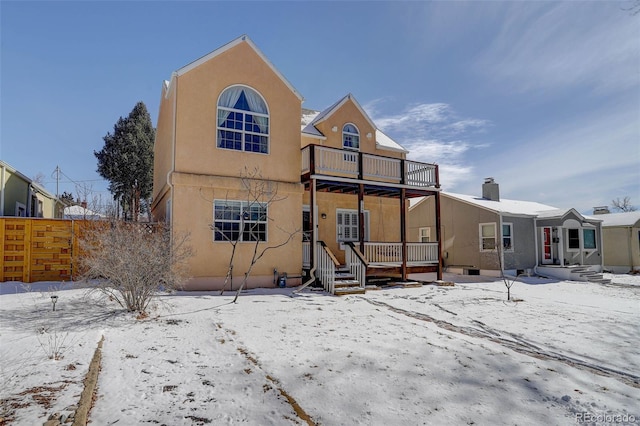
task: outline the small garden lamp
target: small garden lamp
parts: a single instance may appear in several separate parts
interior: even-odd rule
[[[52,303],[53,307],[53,311],[57,310],[55,308],[56,303],[58,299],[58,296],[56,295],[52,295],[51,298]]]

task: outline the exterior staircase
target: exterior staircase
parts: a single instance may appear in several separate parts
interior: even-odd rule
[[[334,295],[340,296],[344,295],[355,294],[364,294],[366,290],[361,286],[360,282],[356,279],[355,275],[350,273],[349,269],[344,265],[340,265],[336,270],[334,284]]]
[[[571,273],[572,280],[579,281],[584,281],[603,284],[610,284],[612,280],[603,278],[603,274],[592,271],[588,266],[582,266],[578,267],[572,268]]]

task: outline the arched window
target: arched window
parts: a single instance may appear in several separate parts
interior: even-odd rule
[[[349,123],[344,126],[342,131],[343,141],[343,147],[347,149],[359,150],[359,132],[355,125]]]
[[[268,154],[269,150],[269,115],[267,106],[261,95],[252,89],[244,86],[233,86],[226,89],[219,97],[217,115],[217,147],[220,148]]]

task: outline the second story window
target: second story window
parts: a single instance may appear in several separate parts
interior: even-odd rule
[[[220,148],[268,154],[269,150],[269,116],[267,106],[264,100],[256,91],[244,86],[233,86],[225,90],[221,95],[218,101],[217,116],[217,146]]]
[[[343,148],[355,150],[359,150],[359,132],[355,125],[349,123],[344,126],[342,131],[343,141]]]

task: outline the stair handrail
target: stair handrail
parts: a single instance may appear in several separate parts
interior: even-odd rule
[[[316,247],[316,255],[317,273],[325,291],[329,292],[330,294],[334,294],[335,286],[335,274],[336,268],[339,264],[337,260],[327,245],[322,241],[318,241]]]
[[[349,269],[350,273],[354,275],[359,284],[360,288],[365,288],[366,284],[366,271],[368,263],[360,251],[353,242],[349,242],[346,244],[345,257],[345,261],[346,265]]]

